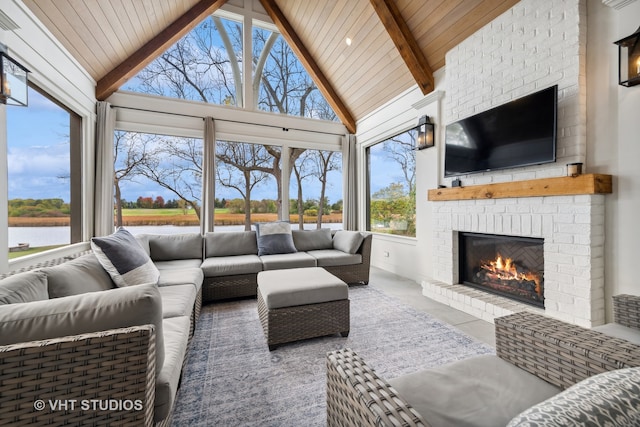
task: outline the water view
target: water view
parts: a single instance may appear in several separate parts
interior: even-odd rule
[[[17,246],[21,243],[28,243],[30,247],[34,247],[69,244],[70,236],[70,226],[62,226],[54,227],[48,226],[46,227],[8,227],[9,247]],[[130,226],[126,227],[133,235],[147,233],[170,234],[200,232],[200,226],[177,226],[169,225],[155,226],[152,225],[148,226]],[[240,231],[244,230],[244,225],[230,225],[226,226],[215,226],[215,231]],[[329,228],[335,230],[342,229],[342,223],[330,223],[322,225],[323,228]],[[305,229],[315,229],[317,224],[309,223],[304,225]],[[295,229],[296,225],[292,223],[292,227]]]

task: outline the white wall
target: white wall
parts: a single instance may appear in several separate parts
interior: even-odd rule
[[[420,116],[428,115],[435,124],[436,147],[422,150],[416,152],[416,214],[417,220],[416,239],[379,233],[374,233],[372,247],[371,264],[415,280],[419,282],[431,274],[433,257],[431,241],[432,229],[430,220],[432,213],[426,198],[427,190],[437,187],[439,172],[438,159],[443,146],[443,128],[441,120],[444,68],[434,72],[435,82],[435,91],[425,96],[415,87],[401,94],[386,105],[358,121],[357,126],[358,130],[357,139],[359,150],[359,197],[363,208],[359,210],[360,229],[366,229],[365,205],[366,201],[366,160],[364,154],[365,148],[416,126]]]
[[[92,197],[93,193],[94,162],[93,157],[95,118],[95,82],[70,55],[39,22],[35,16],[18,0],[2,0],[2,11],[18,25],[19,29],[12,31],[0,30],[0,41],[8,46],[9,54],[30,70],[29,79],[60,102],[81,116],[83,120],[82,130],[83,146],[83,175],[85,179],[83,190],[83,236],[88,239],[93,223]],[[8,269],[7,258],[8,244],[7,221],[7,167],[6,160],[2,160],[0,164],[0,176],[2,180],[0,187],[0,272]],[[5,112],[7,108],[22,108],[13,106],[6,107],[2,106],[0,110],[0,158],[6,159],[6,139]]]
[[[587,80],[588,84],[587,101],[587,166],[591,172],[613,174],[613,194],[607,196],[605,219],[605,299],[607,303],[607,319],[612,321],[611,296],[623,293],[640,295],[640,283],[638,279],[638,254],[640,247],[640,224],[637,219],[640,212],[640,168],[638,164],[640,157],[640,85],[628,88],[617,85],[618,67],[618,51],[613,42],[634,33],[640,24],[640,1],[635,1],[619,10],[604,6],[600,0],[588,0]]]

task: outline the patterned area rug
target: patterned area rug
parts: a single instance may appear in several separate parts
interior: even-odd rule
[[[326,426],[325,401],[326,374],[325,357],[327,352],[335,349],[352,348],[385,379],[477,355],[495,353],[492,348],[469,337],[453,327],[401,303],[377,290],[368,286],[350,287],[351,327],[349,338],[338,335],[286,344],[269,353],[259,320],[256,299],[210,304],[203,307],[177,397],[172,426]]]

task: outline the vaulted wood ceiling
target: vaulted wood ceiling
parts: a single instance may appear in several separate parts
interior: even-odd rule
[[[445,66],[445,53],[514,5],[517,0],[255,0],[250,9],[269,17],[276,24],[347,128],[354,133],[355,122],[407,89],[417,84],[425,94],[433,90],[433,71]],[[226,3],[231,7],[242,7],[244,0],[106,0],[23,0],[25,4],[60,41],[98,83],[96,93],[98,100],[106,97],[204,18]],[[351,46],[344,41],[351,38]]]

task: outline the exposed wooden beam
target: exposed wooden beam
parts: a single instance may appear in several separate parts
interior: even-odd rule
[[[402,17],[398,9],[393,0],[370,0],[371,4],[390,36],[416,82],[424,94],[429,93],[434,90],[434,83],[433,72],[405,21]]]
[[[166,28],[99,80],[96,87],[96,99],[101,100],[106,99],[128,80],[133,77],[147,65],[194,28],[205,18],[213,13],[228,0],[202,0]]]
[[[285,39],[312,78],[327,101],[350,133],[356,133],[356,125],[355,120],[348,108],[342,101],[336,92],[298,36],[274,0],[260,0],[262,5],[278,28]]]

